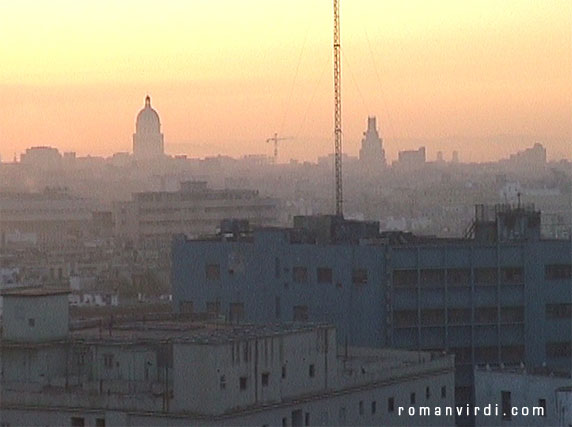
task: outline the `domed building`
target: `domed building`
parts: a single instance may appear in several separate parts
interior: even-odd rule
[[[158,113],[151,107],[151,101],[149,96],[145,97],[145,106],[138,114],[136,120],[136,131],[133,137],[133,153],[135,158],[143,160],[155,159],[164,155],[164,137],[160,130],[160,121]]]

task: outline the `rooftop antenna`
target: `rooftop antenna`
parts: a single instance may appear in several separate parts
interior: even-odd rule
[[[335,106],[334,110],[335,144],[335,186],[336,208],[336,215],[343,217],[343,200],[342,177],[342,131],[341,108],[341,58],[339,4],[339,0],[334,0],[334,34],[333,41],[334,59],[333,63],[334,81],[334,96]]]

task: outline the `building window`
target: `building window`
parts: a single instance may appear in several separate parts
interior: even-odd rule
[[[392,397],[388,398],[388,412],[390,413],[394,412],[395,404],[394,399],[395,398]]]
[[[368,280],[368,271],[365,269],[357,268],[352,270],[352,283],[355,284],[360,285],[367,284]]]
[[[572,278],[572,264],[556,264],[552,265],[545,265],[545,280],[555,280],[568,279]]]
[[[442,309],[421,309],[421,321],[422,325],[426,326],[435,325],[441,325],[445,323],[445,311]]]
[[[431,396],[431,393],[430,388],[428,385],[426,388],[426,399],[429,400]]]
[[[471,309],[456,308],[452,308],[447,311],[448,317],[448,324],[470,324],[471,320]]]
[[[113,354],[104,354],[104,366],[109,369],[111,369],[113,366]]]
[[[470,269],[448,269],[447,272],[447,281],[449,285],[454,286],[470,286]]]
[[[393,273],[393,282],[394,286],[399,287],[417,287],[417,270],[395,270]]]
[[[503,280],[503,283],[508,284],[523,284],[524,280],[524,275],[523,268],[519,267],[509,267],[501,269],[501,276]]]
[[[296,266],[292,268],[293,280],[296,283],[307,283],[308,277],[307,272],[307,268],[305,267],[300,266]]]
[[[280,259],[276,257],[275,260],[275,278],[278,279],[280,278]]]
[[[416,400],[416,395],[415,393],[411,393],[410,396],[410,404],[413,405],[415,404]]]
[[[281,378],[284,379],[286,378],[286,367],[284,364],[282,367],[281,374]]]
[[[501,346],[501,359],[503,363],[507,363],[511,364],[518,363],[524,360],[524,355],[525,353],[523,345],[514,345],[510,346]]]
[[[314,364],[310,364],[309,367],[309,377],[313,378],[315,375],[315,366]]]
[[[216,281],[220,280],[220,265],[218,264],[207,264],[205,268],[206,278],[207,280]]]
[[[287,427],[288,423],[287,421],[287,417],[283,417],[282,420],[282,427]]]
[[[480,307],[475,309],[475,323],[481,323],[488,324],[497,322],[497,307]]]
[[[317,282],[320,283],[332,283],[333,279],[332,269],[327,267],[318,267],[317,270]]]
[[[524,306],[514,306],[512,307],[501,307],[500,314],[502,323],[506,323],[523,322],[524,320]]]
[[[225,375],[221,375],[223,376],[220,376],[219,386],[221,390],[227,389],[226,388],[226,379]]]
[[[395,327],[412,327],[417,325],[417,319],[418,315],[417,310],[399,310],[394,312],[393,320]]]
[[[71,417],[71,426],[74,427],[84,427],[85,425],[85,419],[82,417]]]
[[[446,398],[447,396],[447,390],[446,386],[442,386],[441,389],[441,398]]]
[[[206,309],[207,313],[213,314],[217,317],[220,312],[220,301],[207,301],[206,304]]]
[[[512,408],[511,403],[511,392],[507,391],[501,391],[502,413],[502,419],[505,420],[511,420],[512,416],[511,409]]]
[[[301,305],[299,306],[294,306],[293,309],[293,321],[299,321],[301,322],[308,321],[308,307],[305,305]]]
[[[372,415],[376,414],[376,401],[372,401],[371,404],[371,413]]]
[[[104,427],[106,426],[105,419],[103,418],[96,418],[96,422],[95,423],[96,427]]]
[[[547,357],[556,358],[561,358],[565,357],[569,358],[572,357],[572,342],[568,341],[569,342],[551,342],[547,343],[545,348]]]
[[[306,412],[305,415],[305,426],[309,426],[310,424],[310,413]]]
[[[497,285],[497,268],[477,268],[474,270],[475,282],[478,285]]]
[[[242,303],[230,303],[229,310],[230,308],[230,314],[229,318],[230,322],[238,323],[244,320],[244,304]]]
[[[444,283],[444,270],[440,269],[425,269],[420,271],[420,285],[428,287],[441,287]]]
[[[364,403],[363,401],[359,401],[359,415],[362,416],[364,415]]]
[[[29,327],[35,327],[35,320],[34,318],[30,318],[29,317],[28,322]]]
[[[542,408],[541,416],[544,417],[546,417],[546,399],[539,399],[538,404],[539,407]]]
[[[572,303],[563,303],[561,304],[547,304],[545,308],[546,315],[546,319],[572,319]]]
[[[243,391],[247,389],[247,377],[241,377],[240,376],[239,381],[240,390]]]
[[[266,373],[262,373],[261,379],[261,383],[263,387],[264,387],[268,386],[269,382],[269,373],[265,372]]]

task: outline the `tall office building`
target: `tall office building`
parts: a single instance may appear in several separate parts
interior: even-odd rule
[[[376,116],[368,117],[368,122],[367,129],[363,134],[364,136],[361,142],[361,148],[359,154],[359,159],[364,171],[371,173],[377,171],[386,166],[385,152],[383,148],[383,143],[376,127]]]

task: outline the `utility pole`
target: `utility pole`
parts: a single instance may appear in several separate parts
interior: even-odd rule
[[[343,216],[343,200],[342,177],[342,129],[341,106],[341,63],[340,59],[341,55],[340,34],[339,0],[334,0],[334,31],[333,38],[334,62],[333,66],[334,76],[334,88],[335,112],[334,116],[335,138],[335,185],[336,207],[335,213],[339,216]]]
[[[278,157],[278,142],[281,141],[294,139],[291,137],[281,137],[279,138],[277,133],[274,133],[274,137],[268,138],[266,140],[267,143],[272,142],[274,143],[274,163],[277,163]]]

